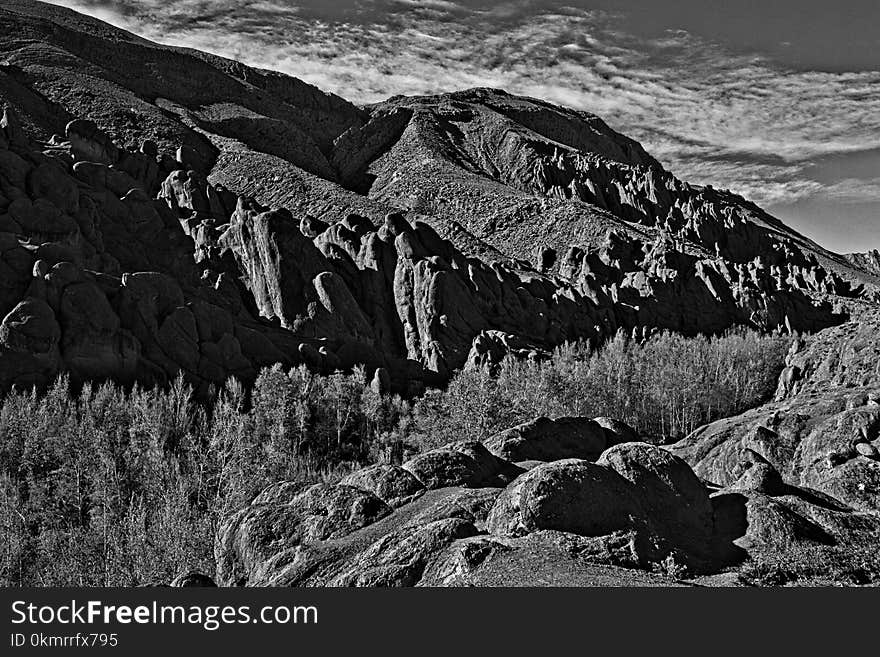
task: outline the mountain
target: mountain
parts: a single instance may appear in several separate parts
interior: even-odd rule
[[[873,274],[880,275],[880,251],[875,249],[862,253],[857,253],[845,254],[845,256],[853,265]]]
[[[222,585],[327,585],[667,584],[683,572],[712,585],[750,556],[753,581],[786,581],[805,571],[818,581],[869,581],[877,571],[876,547],[880,530],[880,400],[877,335],[880,324],[880,262],[876,251],[845,256],[828,251],[737,194],[680,180],[638,144],[589,113],[484,88],[432,96],[396,97],[363,108],[291,77],[192,50],[162,46],[52,4],[3,0],[0,13],[0,390],[46,386],[63,373],[75,383],[110,379],[125,384],[164,384],[182,373],[203,398],[231,377],[250,384],[264,367],[304,364],[323,373],[363,366],[375,392],[417,393],[447,383],[456,370],[515,358],[542,359],[557,345],[578,340],[597,345],[621,331],[639,340],[661,330],[713,335],[737,326],[794,334],[773,401],[705,426],[668,448],[643,443],[634,429],[610,417],[535,418],[480,441],[461,441],[352,472],[336,483],[273,482],[245,507],[217,518],[215,579]],[[194,573],[178,582],[209,582]]]
[[[304,363],[326,371],[363,364],[370,375],[401,392],[445,381],[455,369],[511,354],[538,357],[567,340],[601,341],[621,329],[641,336],[665,328],[691,334],[720,332],[739,324],[764,330],[815,331],[838,324],[877,298],[877,272],[822,248],[737,194],[681,182],[634,141],[616,132],[596,116],[489,88],[426,97],[397,97],[363,108],[288,76],[191,50],[161,46],[57,6],[15,0],[0,6],[0,102],[5,108],[0,141],[0,240],[4,273],[0,301],[0,386],[44,384],[63,371],[76,380],[165,381],[181,371],[202,390],[231,376],[248,381],[267,365]]]

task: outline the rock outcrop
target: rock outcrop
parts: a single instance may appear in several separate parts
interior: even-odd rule
[[[875,275],[880,276],[880,250],[875,249],[862,253],[857,253],[845,254],[846,259],[854,265]]]
[[[764,330],[815,331],[843,322],[857,304],[874,299],[876,279],[862,265],[827,252],[739,196],[677,180],[642,148],[592,115],[484,88],[431,97],[401,97],[362,109],[295,79],[198,52],[165,48],[55,6],[17,0],[0,9],[0,32],[21,36],[0,43],[0,106],[0,317],[7,318],[0,346],[3,386],[43,384],[65,370],[76,380],[109,378],[155,384],[182,372],[202,390],[234,376],[248,381],[265,365],[305,363],[324,372],[362,364],[381,390],[404,392],[443,382],[460,367],[495,366],[506,357],[540,359],[566,340],[599,342],[621,329],[640,337],[663,328],[691,334],[719,332],[738,324]],[[57,66],[59,52],[76,65]]]
[[[621,441],[591,459],[569,458],[571,445],[553,435],[552,428],[531,438],[544,460],[519,469],[493,455],[479,443],[458,443],[417,456],[403,467],[379,465],[356,471],[334,485],[275,484],[222,524],[216,539],[217,582],[222,585],[353,586],[599,585],[663,585],[708,582],[719,572],[743,583],[769,577],[827,581],[829,563],[851,582],[858,582],[865,559],[880,537],[880,512],[865,464],[877,464],[875,452],[850,448],[838,468],[853,462],[834,482],[818,470],[796,483],[790,470],[777,470],[778,455],[761,446],[761,438],[740,441],[733,465],[699,462],[695,470],[669,449],[636,441]],[[837,427],[872,427],[873,416],[861,406],[849,409],[849,420],[833,416]],[[806,445],[798,456],[809,467],[830,468],[812,457],[827,451],[825,445]],[[829,437],[826,424],[820,424],[807,440],[849,444]],[[558,425],[563,432],[577,420],[590,427],[588,418],[566,418]],[[842,484],[849,480],[867,484],[860,490]],[[690,458],[686,444],[673,449]],[[549,421],[543,418],[529,425],[542,425]],[[854,445],[872,444],[861,438]],[[769,564],[778,571],[764,572]]]
[[[71,139],[43,149],[31,142],[5,150],[7,166],[1,171],[9,203],[0,223],[7,226],[3,263],[9,271],[0,312],[12,313],[6,335],[33,308],[35,326],[58,327],[58,355],[35,344],[29,354],[40,361],[8,367],[5,385],[44,383],[63,370],[80,380],[111,378],[123,381],[159,382],[182,371],[198,385],[219,384],[230,376],[251,379],[262,365],[304,363],[329,371],[363,363],[371,373],[382,369],[385,389],[407,390],[416,382],[442,382],[458,367],[498,362],[506,355],[541,358],[545,349],[571,339],[598,341],[621,328],[661,326],[695,331],[721,329],[736,318],[719,305],[711,306],[719,321],[695,317],[683,324],[673,307],[664,308],[668,320],[634,311],[634,300],[620,301],[621,270],[639,265],[616,254],[638,248],[624,234],[610,233],[602,257],[616,259],[588,283],[467,257],[427,224],[388,213],[379,224],[354,213],[331,225],[310,217],[298,219],[287,209],[271,210],[210,182],[175,159],[163,183],[156,188],[153,174],[135,179],[118,164],[145,155],[116,148],[95,125],[75,121],[67,129]],[[817,327],[834,320],[834,314],[803,299],[800,311],[771,310],[763,320],[756,313],[738,318],[757,326]],[[111,165],[81,159],[112,151]],[[23,353],[25,342],[5,343],[5,353]],[[796,293],[781,292],[785,309]],[[156,155],[154,170],[170,161]],[[673,295],[682,308],[690,299]]]
[[[712,496],[717,533],[735,536],[734,543],[783,579],[796,572],[810,571],[819,576],[823,570],[843,572],[851,581],[860,582],[880,536],[880,375],[876,336],[880,325],[875,314],[865,313],[857,320],[796,341],[789,352],[774,401],[731,418],[722,419],[701,428],[669,449],[689,463],[699,477],[720,487]]]

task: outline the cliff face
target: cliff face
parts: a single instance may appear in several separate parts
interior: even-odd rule
[[[880,250],[875,249],[862,253],[853,253],[845,255],[846,259],[855,266],[875,275],[880,276]]]
[[[181,371],[203,388],[232,376],[249,379],[266,365],[303,363],[329,371],[361,364],[400,391],[443,381],[457,368],[511,354],[532,358],[567,340],[598,341],[623,328],[640,336],[664,328],[695,334],[743,324],[764,330],[814,331],[840,323],[852,307],[871,303],[874,279],[867,270],[821,248],[738,196],[677,180],[635,142],[615,132],[595,116],[483,88],[434,97],[398,98],[364,109],[291,78],[201,53],[161,47],[74,13],[37,3],[10,2],[0,12],[0,102],[5,106],[0,147],[0,386],[43,384],[64,370],[79,380],[110,377],[125,381],[159,382]]]

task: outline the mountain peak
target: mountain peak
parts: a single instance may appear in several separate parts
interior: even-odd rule
[[[363,364],[371,372],[381,368],[397,390],[445,380],[459,367],[523,350],[545,352],[569,340],[600,342],[621,329],[642,336],[663,329],[713,334],[741,324],[763,330],[810,331],[838,323],[874,293],[872,273],[810,242],[758,207],[729,192],[690,185],[668,172],[638,144],[591,114],[485,87],[428,96],[400,96],[362,108],[291,77],[199,52],[160,46],[69,11],[38,3],[14,2],[0,12],[0,27],[15,38],[0,41],[0,101],[8,108],[0,174],[0,223],[10,275],[0,302],[6,382],[47,381],[63,370],[80,379],[166,380],[183,371],[200,386],[221,383],[231,374],[247,379],[274,362],[305,363],[324,370]],[[106,317],[99,330],[64,299],[75,290],[89,299],[81,307]],[[28,337],[35,332],[52,336],[44,350]],[[212,324],[226,326],[222,346]],[[169,348],[171,335],[187,346]]]

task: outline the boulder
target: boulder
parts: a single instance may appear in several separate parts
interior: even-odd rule
[[[876,446],[871,443],[865,441],[856,443],[854,447],[859,454],[870,459],[878,460],[878,450]]]
[[[204,173],[206,168],[204,159],[196,150],[186,145],[182,145],[177,148],[175,159],[185,170],[192,170]]]
[[[484,484],[486,480],[486,469],[471,457],[453,449],[445,448],[439,448],[418,455],[403,464],[403,468],[411,473],[426,487],[430,489],[452,486],[462,486],[475,487]]]
[[[495,503],[489,515],[487,526],[491,533],[503,536],[518,536],[542,529],[557,530],[585,536],[599,536],[633,528],[644,520],[644,513],[630,483],[614,470],[584,460],[566,459],[539,466],[522,475],[506,488]]]
[[[470,522],[456,518],[434,521],[416,528],[409,528],[386,535],[364,551],[351,566],[332,579],[329,586],[386,587],[414,586],[419,582],[426,567],[435,554],[451,543],[477,534],[477,530]]]
[[[512,464],[491,454],[482,443],[475,441],[463,441],[425,452],[416,456],[404,463],[403,468],[411,473],[429,489],[441,488],[451,486],[479,487],[484,486],[494,486],[513,478],[522,471]]]
[[[287,504],[298,495],[311,486],[307,482],[293,481],[281,481],[270,485],[265,488],[252,500],[251,505],[268,504]]]
[[[383,501],[371,493],[351,486],[315,484],[286,501],[254,504],[227,518],[218,531],[215,547],[215,557],[217,564],[217,580],[222,585],[242,585],[256,577],[264,563],[278,552],[301,543],[338,538],[367,525],[389,514],[391,510]]]
[[[447,496],[416,514],[409,524],[413,526],[417,526],[443,519],[458,518],[473,523],[479,530],[485,530],[489,512],[503,489],[499,488],[480,488],[478,489],[464,489]]]
[[[170,586],[175,588],[198,587],[205,588],[216,587],[216,584],[212,578],[205,574],[197,571],[190,571],[179,574],[171,583]]]
[[[610,417],[598,417],[593,420],[604,429],[606,440],[606,446],[609,447],[619,444],[631,442],[639,442],[640,438],[636,430],[624,422]]]
[[[614,446],[603,453],[597,464],[613,470],[631,483],[654,531],[677,545],[697,553],[706,551],[711,540],[713,525],[713,513],[708,490],[685,461],[662,448],[644,443],[630,442]]]
[[[788,550],[801,549],[806,546],[831,545],[835,540],[823,527],[801,514],[783,499],[776,499],[759,493],[743,496],[733,491],[723,491],[713,495],[713,504],[716,508],[716,521],[719,526],[732,526],[740,522],[741,534],[734,540],[735,544],[751,553],[773,552],[782,553]]]
[[[491,452],[501,458],[514,462],[535,460],[548,461],[572,458],[594,460],[600,456],[607,444],[606,432],[601,425],[592,419],[575,417],[564,417],[553,420],[541,417],[506,430],[488,439],[485,444]]]
[[[71,145],[72,152],[77,160],[95,162],[108,165],[114,164],[118,161],[120,152],[110,139],[92,120],[77,119],[68,123],[65,130],[65,134]]]
[[[0,344],[6,349],[13,351],[38,355],[49,355],[56,351],[61,337],[61,330],[53,310],[45,301],[30,298],[21,302],[5,317],[0,325]]]
[[[308,215],[300,220],[300,230],[304,236],[313,239],[324,233],[329,228],[329,224],[317,218]]]
[[[730,490],[760,493],[770,496],[777,496],[785,493],[787,489],[779,472],[769,463],[753,463],[748,466],[734,484],[730,485]]]
[[[385,502],[389,507],[396,508],[409,502],[424,491],[425,487],[413,473],[399,466],[378,464],[355,472],[340,480],[340,484],[354,487],[372,493]]]

